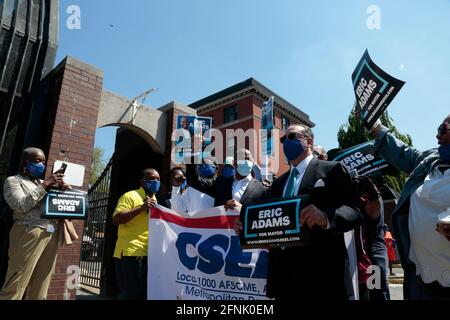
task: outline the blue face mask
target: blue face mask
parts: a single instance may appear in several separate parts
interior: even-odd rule
[[[235,175],[235,168],[233,166],[229,165],[225,165],[222,170],[221,173],[222,176],[226,178],[234,177]]]
[[[215,174],[215,168],[213,165],[205,164],[201,164],[198,168],[198,172],[200,176],[200,177],[207,178],[212,178]]]
[[[441,159],[447,162],[450,162],[450,144],[445,144],[447,145],[441,145],[438,150],[439,150],[439,152]]]
[[[185,179],[183,183],[180,185],[179,189],[182,190],[186,189],[187,185],[187,180]]]
[[[252,162],[248,160],[239,160],[238,163],[237,167],[237,171],[241,177],[246,177],[251,173],[253,166],[253,162]]]
[[[144,180],[143,185],[144,190],[148,193],[151,194],[155,194],[159,191],[160,187],[160,181],[158,180]]]
[[[305,150],[303,146],[302,141],[298,140],[292,140],[286,139],[283,144],[283,149],[287,159],[290,161],[292,161],[298,158]]]
[[[27,167],[26,168],[27,172],[33,177],[35,178],[39,178],[42,177],[45,171],[46,166],[42,163],[28,163]]]

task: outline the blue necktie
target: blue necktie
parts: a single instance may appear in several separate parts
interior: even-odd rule
[[[284,195],[284,197],[291,197],[295,195],[295,190],[296,182],[298,181],[299,173],[298,169],[295,166],[292,170]]]

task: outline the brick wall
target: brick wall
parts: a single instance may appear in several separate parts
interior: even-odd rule
[[[50,94],[49,101],[50,118],[49,123],[50,127],[47,139],[47,166],[49,175],[55,160],[61,160],[85,166],[86,170],[82,189],[87,191],[89,182],[97,119],[103,83],[103,72],[72,57],[68,57],[53,70],[53,88]],[[70,246],[63,246],[59,248],[56,269],[50,285],[48,300],[75,299],[75,289],[66,293],[67,268],[72,265],[79,265],[84,221],[74,221],[74,226],[80,238]]]

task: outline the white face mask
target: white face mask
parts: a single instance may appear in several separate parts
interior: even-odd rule
[[[236,169],[240,176],[246,177],[251,173],[253,166],[254,165],[252,161],[246,160],[239,160],[237,163],[237,167]]]

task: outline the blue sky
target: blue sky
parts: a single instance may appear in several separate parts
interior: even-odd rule
[[[412,135],[414,145],[421,150],[436,146],[436,128],[450,111],[450,0],[416,1],[345,0],[341,1],[257,0],[130,0],[61,0],[60,5],[60,35],[57,62],[70,55],[97,66],[105,72],[104,88],[132,98],[151,87],[158,87],[159,91],[151,95],[145,102],[157,108],[173,100],[188,104],[248,78],[253,77],[308,114],[315,123],[316,142],[330,149],[338,146],[336,135],[338,128],[346,122],[354,100],[351,75],[366,47],[375,63],[389,73],[407,83],[388,109],[399,131]],[[67,7],[74,4],[81,8],[81,30],[66,29]],[[99,129],[96,138],[96,145],[106,148],[109,155],[114,145],[114,129]],[[366,23],[369,16],[366,12],[369,5],[377,5],[381,11],[381,30],[369,30]]]

